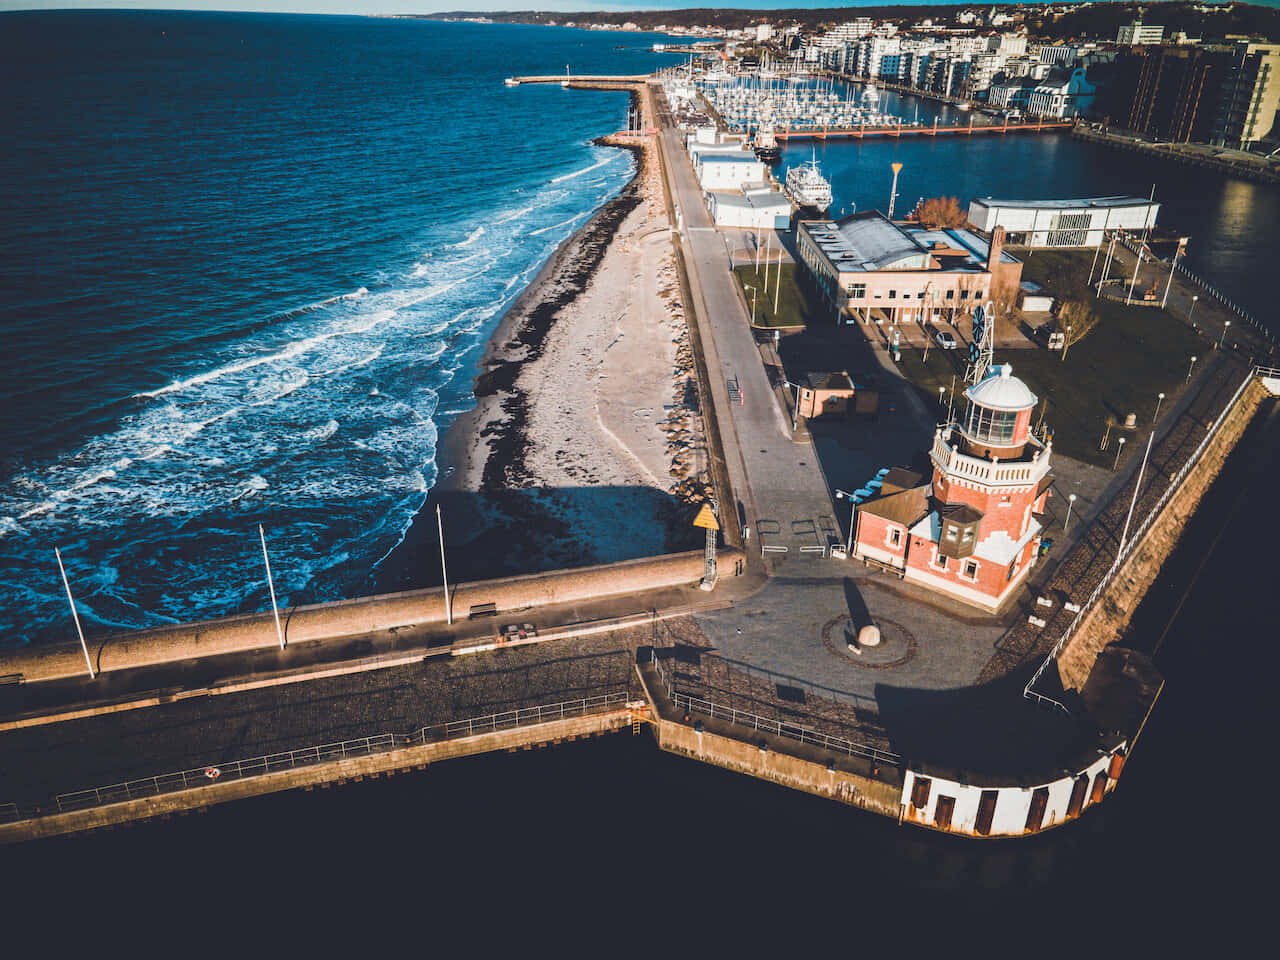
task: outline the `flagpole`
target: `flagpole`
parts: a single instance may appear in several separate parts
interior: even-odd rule
[[[445,552],[442,522],[441,506],[437,503],[437,513],[439,540],[441,553],[442,573],[444,584],[444,591],[447,620],[448,625],[452,625],[452,606],[445,561]]]
[[[95,672],[92,665],[74,601],[70,588],[64,565],[60,555],[60,550],[55,547],[55,552],[74,621],[82,648],[90,678],[95,679]]]

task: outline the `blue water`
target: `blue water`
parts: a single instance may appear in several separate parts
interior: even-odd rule
[[[654,36],[339,17],[81,12],[0,17],[0,131],[0,323],[11,359],[0,392],[0,644],[74,638],[53,551],[60,546],[88,631],[261,609],[267,602],[257,524],[265,525],[277,591],[285,603],[357,595],[404,532],[437,475],[436,440],[455,416],[469,407],[478,355],[503,312],[557,245],[631,177],[631,155],[589,141],[626,124],[627,95],[501,84],[510,73],[649,72],[667,60],[650,51]]]

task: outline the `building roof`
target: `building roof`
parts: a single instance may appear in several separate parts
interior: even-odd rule
[[[928,512],[929,497],[931,493],[931,483],[898,492],[869,499],[858,506],[858,510],[903,526],[911,526]]]
[[[1018,411],[1034,407],[1039,400],[1022,381],[1012,375],[1012,365],[1008,363],[994,366],[991,373],[985,378],[965,391],[965,395],[972,403],[989,409],[1005,411]]]
[[[1037,200],[996,199],[989,197],[973,199],[972,203],[986,207],[1025,209],[1076,209],[1141,207],[1156,205],[1146,198],[1127,196],[1055,199]]]
[[[929,252],[901,228],[877,211],[865,211],[850,215],[834,223],[806,223],[805,227],[812,239],[827,256],[843,270],[887,270],[905,259],[924,259]]]
[[[848,374],[842,370],[834,372],[812,372],[807,375],[808,386],[815,390],[841,390],[853,393],[854,385]]]
[[[884,496],[919,486],[923,478],[922,474],[900,467],[895,467],[882,477],[881,495]]]

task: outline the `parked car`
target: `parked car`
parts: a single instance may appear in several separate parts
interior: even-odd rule
[[[947,331],[938,331],[936,334],[936,340],[940,349],[957,349],[958,343],[954,335]]]

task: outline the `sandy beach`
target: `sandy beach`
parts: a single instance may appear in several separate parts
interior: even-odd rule
[[[645,556],[696,546],[700,540],[688,523],[706,490],[703,436],[685,320],[655,145],[651,139],[604,140],[632,150],[637,170],[630,183],[559,248],[504,317],[488,345],[475,385],[477,407],[457,418],[438,449],[441,477],[404,540],[374,575],[378,592],[439,583],[441,579],[435,512],[441,506],[452,582]]]

